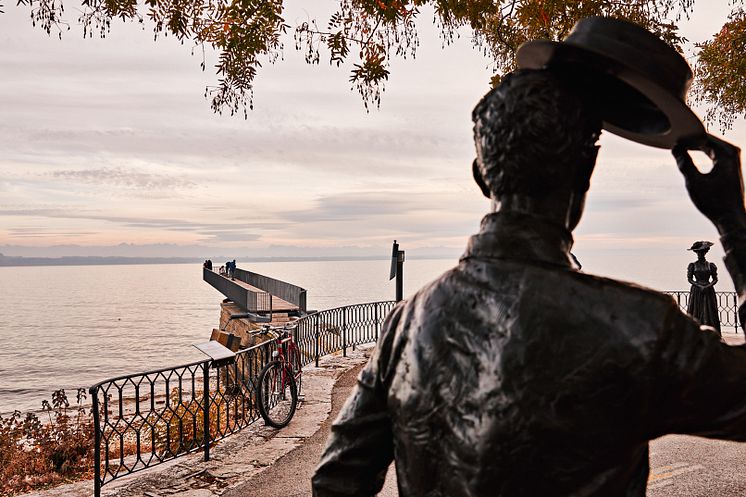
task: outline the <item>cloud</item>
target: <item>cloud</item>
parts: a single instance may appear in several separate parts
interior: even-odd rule
[[[363,126],[356,124],[310,127],[295,115],[287,119],[265,127],[259,122],[226,127],[161,123],[157,129],[148,123],[139,124],[137,130],[106,129],[85,127],[70,128],[63,122],[40,130],[34,126],[0,125],[0,146],[6,151],[5,159],[47,169],[52,167],[59,178],[93,182],[108,175],[121,181],[120,186],[132,186],[141,182],[148,185],[150,180],[156,185],[163,183],[166,178],[138,178],[138,174],[153,174],[144,169],[127,166],[135,161],[155,168],[167,166],[190,175],[185,185],[192,187],[196,181],[212,176],[237,176],[281,183],[284,177],[291,179],[300,171],[321,181],[325,177],[345,178],[386,177],[400,181],[418,175],[430,175],[437,171],[449,171],[454,163],[462,164],[466,170],[473,152],[468,122],[464,120],[463,131],[448,134],[445,129],[427,131],[409,128],[402,122]],[[69,167],[74,162],[85,165],[97,164],[83,169]],[[342,122],[354,120],[354,116],[347,115],[340,117]],[[107,165],[125,163],[124,167]]]
[[[225,254],[224,249],[197,244],[139,244],[122,243],[114,245],[89,245],[85,246],[74,244],[60,244],[48,246],[14,245],[0,245],[0,253],[9,256],[38,257],[95,256],[142,257],[217,257]]]
[[[388,243],[395,238],[413,247],[439,245],[462,248],[465,244],[466,237],[477,231],[481,217],[487,210],[487,203],[474,192],[470,196],[454,189],[443,191],[369,191],[347,192],[317,197],[305,210],[284,211],[280,216],[292,223],[292,228],[273,236],[271,240],[279,245],[302,245],[312,240],[315,246],[346,245],[375,245]]]
[[[7,230],[13,238],[50,238],[54,239],[59,238],[74,238],[96,234],[92,231],[69,231],[54,229],[40,229],[36,227],[12,227]]]
[[[126,228],[192,233],[198,235],[203,241],[212,243],[245,241],[243,242],[255,241],[261,238],[261,234],[255,231],[276,228],[283,225],[264,222],[255,225],[251,223],[200,222],[173,218],[158,218],[111,215],[99,212],[78,211],[59,208],[35,208],[33,209],[0,209],[0,216],[11,218],[16,217],[24,217],[97,221],[116,224]],[[35,237],[48,236],[62,232],[54,228],[11,228],[7,230],[12,237],[29,237],[31,232]],[[79,231],[79,235],[95,233]]]
[[[390,230],[395,226],[409,226],[416,231],[427,231],[417,229],[422,223],[429,224],[431,228],[444,223],[453,218],[476,218],[484,206],[484,201],[475,193],[464,197],[459,191],[362,191],[338,193],[317,197],[307,209],[281,212],[281,217],[298,225],[311,224],[315,226],[321,223],[356,223],[367,230],[382,226]]]
[[[187,179],[160,174],[149,173],[141,171],[119,167],[104,167],[96,169],[66,170],[52,172],[51,175],[55,178],[75,182],[103,185],[111,185],[123,187],[150,190],[176,189],[193,188],[197,185],[193,182]]]
[[[406,194],[402,192],[357,192],[326,195],[316,199],[310,209],[287,211],[281,215],[287,220],[300,223],[305,222],[350,221],[358,221],[371,216],[383,216],[400,215],[424,207],[417,202],[418,194]]]
[[[217,243],[219,244],[223,242],[253,242],[260,239],[261,235],[253,233],[244,232],[241,227],[234,230],[225,229],[221,230],[203,230],[202,232],[206,237],[202,240],[206,243]]]

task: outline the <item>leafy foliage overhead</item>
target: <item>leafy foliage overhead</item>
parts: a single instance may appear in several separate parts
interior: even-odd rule
[[[219,54],[216,69],[218,84],[205,91],[215,112],[245,113],[252,105],[252,84],[263,62],[275,62],[281,55],[287,34],[292,30],[295,48],[304,52],[306,61],[317,65],[323,58],[336,66],[351,63],[350,84],[359,92],[366,107],[379,104],[392,57],[415,57],[419,42],[415,21],[423,7],[431,7],[444,44],[448,44],[464,29],[470,30],[474,46],[494,61],[494,83],[513,68],[515,51],[524,41],[542,38],[556,40],[564,38],[579,19],[592,15],[612,16],[633,21],[652,31],[680,51],[686,40],[679,34],[677,23],[692,12],[695,0],[338,0],[337,10],[326,20],[310,19],[295,26],[288,25],[283,16],[284,0],[82,0],[78,22],[83,25],[85,36],[106,36],[114,19],[151,24],[156,37],[169,34],[198,48],[212,47]],[[743,0],[730,0],[734,10],[728,22],[713,39],[698,46],[701,52],[696,91],[698,98],[712,105],[709,117],[727,126],[738,115],[743,113],[746,102],[744,39],[744,11],[735,4],[743,4]],[[69,26],[61,0],[17,0],[30,9],[31,22],[50,34],[61,35]]]
[[[711,40],[698,45],[699,55],[695,70],[696,84],[694,88],[695,99],[710,104],[705,120],[718,123],[722,129],[730,128],[735,118],[739,116],[746,116],[746,12],[739,7],[731,13],[728,21]]]

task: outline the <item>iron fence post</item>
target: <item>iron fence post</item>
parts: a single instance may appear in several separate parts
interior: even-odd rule
[[[735,333],[738,334],[739,327],[738,298],[738,294],[734,292],[733,294],[734,298],[734,310],[735,320],[734,318],[735,324]],[[746,329],[744,332],[746,333]]]
[[[347,355],[347,318],[346,320],[347,315],[346,310],[347,312],[347,307],[343,307],[343,356],[346,357]]]
[[[315,316],[315,366],[318,367],[319,365],[319,342],[320,338],[319,333],[319,313],[316,313]]]
[[[378,340],[380,327],[379,320],[379,302],[375,302],[374,306],[375,310],[375,341],[377,342]]]
[[[100,497],[101,488],[100,465],[100,460],[101,456],[100,447],[101,436],[100,431],[100,425],[98,401],[98,388],[88,389],[92,399],[92,404],[94,423],[94,497]]]
[[[209,461],[210,433],[210,424],[209,420],[210,404],[209,375],[210,362],[206,360],[203,364],[203,425],[204,461]]]

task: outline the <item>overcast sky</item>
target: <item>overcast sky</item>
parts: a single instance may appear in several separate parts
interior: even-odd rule
[[[0,251],[6,255],[163,255],[207,257],[218,254],[238,256],[386,254],[394,237],[413,255],[459,254],[489,206],[471,180],[470,165],[474,155],[469,112],[488,88],[490,65],[464,38],[444,50],[426,12],[420,24],[421,45],[416,60],[394,60],[380,110],[366,113],[357,93],[349,90],[349,67],[307,66],[288,37],[283,61],[262,67],[255,84],[255,107],[247,119],[214,115],[203,95],[205,84],[215,84],[208,53],[208,71],[200,71],[201,58],[169,37],[154,42],[150,28],[115,23],[108,39],[83,39],[76,25],[60,40],[32,27],[25,8],[9,4],[0,18]],[[691,256],[684,249],[697,239],[715,239],[715,232],[690,204],[670,153],[623,141],[605,133],[584,219],[576,233],[576,255],[598,272],[663,285],[658,276],[643,277],[650,269],[618,269],[644,259],[646,267],[675,272]],[[706,39],[721,26],[728,11],[728,1],[698,1],[693,20],[685,23],[683,32],[692,42]],[[293,25],[318,8],[329,9],[333,1],[287,1],[286,20]],[[741,119],[725,139],[746,146],[746,127]],[[71,4],[67,4],[70,18],[76,18]]]

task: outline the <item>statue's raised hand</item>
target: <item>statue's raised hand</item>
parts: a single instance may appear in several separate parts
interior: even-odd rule
[[[746,228],[746,211],[744,207],[744,189],[740,161],[740,149],[735,146],[711,135],[707,135],[706,140],[696,148],[706,153],[713,163],[713,169],[708,173],[701,173],[696,167],[688,151],[686,144],[678,144],[672,151],[679,169],[684,176],[687,190],[694,205],[714,224],[722,235],[734,229]]]

